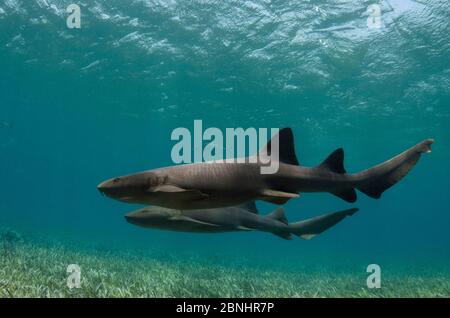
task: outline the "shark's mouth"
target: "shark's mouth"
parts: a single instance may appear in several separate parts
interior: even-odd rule
[[[119,200],[128,202],[133,200],[133,197],[129,196],[124,196],[116,198]]]

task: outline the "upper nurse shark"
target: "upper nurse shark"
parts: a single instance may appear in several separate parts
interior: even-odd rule
[[[383,192],[395,184],[409,172],[419,159],[422,153],[431,152],[432,139],[425,140],[389,160],[371,168],[358,173],[348,174],[344,168],[343,161],[344,154],[342,148],[336,150],[319,165],[313,168],[300,166],[295,154],[293,135],[290,128],[285,128],[279,131],[278,138],[270,140],[261,154],[271,154],[272,142],[278,140],[279,157],[279,168],[275,174],[261,174],[261,160],[247,160],[243,163],[233,162],[217,162],[188,164],[166,167],[111,179],[100,184],[98,188],[101,193],[118,200],[131,203],[150,204],[175,209],[203,209],[233,206],[256,200],[262,200],[278,204],[283,204],[292,198],[297,198],[301,192],[329,192],[348,202],[356,201],[356,189],[373,198],[379,198]]]

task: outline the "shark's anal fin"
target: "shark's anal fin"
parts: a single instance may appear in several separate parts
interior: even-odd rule
[[[286,240],[292,240],[292,235],[290,233],[284,232],[272,232],[273,234]]]
[[[280,191],[268,189],[266,189],[261,192],[261,196],[258,198],[264,201],[276,204],[283,204],[287,202],[290,199],[299,197],[299,194]]]
[[[357,200],[357,196],[356,191],[352,188],[346,188],[348,189],[344,189],[336,191],[330,192],[334,195],[350,203],[352,203],[356,201]]]
[[[184,199],[197,200],[204,199],[208,197],[208,195],[198,190],[192,189],[184,189],[180,187],[172,185],[166,185],[168,184],[164,185],[161,185],[151,189],[152,192],[158,193],[169,193],[179,197],[183,197]]]

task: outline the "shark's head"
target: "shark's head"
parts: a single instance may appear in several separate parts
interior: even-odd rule
[[[176,210],[172,210],[159,207],[147,207],[129,213],[124,216],[127,222],[135,225],[143,227],[160,228],[164,228],[170,223],[170,219],[173,217]]]
[[[149,171],[126,176],[116,177],[105,181],[99,184],[97,188],[102,194],[117,200],[129,203],[148,203],[152,200],[153,189],[165,183],[167,179],[153,172]]]

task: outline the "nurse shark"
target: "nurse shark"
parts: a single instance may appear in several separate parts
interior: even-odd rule
[[[359,210],[356,208],[340,211],[289,224],[285,216],[283,207],[279,207],[274,211],[266,216],[260,216],[254,202],[238,206],[213,209],[189,210],[176,210],[153,206],[140,209],[125,215],[126,220],[132,224],[146,228],[153,228],[172,231],[186,232],[207,233],[233,232],[240,231],[260,231],[272,233],[284,239],[290,240],[295,235],[304,239],[309,239],[323,232],[336,224],[348,216],[352,215]]]
[[[342,148],[337,149],[316,167],[305,167],[300,165],[295,153],[293,133],[290,128],[283,128],[279,132],[275,139],[273,137],[258,155],[257,159],[267,154],[271,155],[272,143],[276,139],[277,144],[279,163],[278,171],[273,174],[261,174],[262,160],[249,160],[255,157],[249,157],[243,162],[206,162],[171,166],[110,179],[98,185],[98,189],[102,194],[123,202],[153,205],[174,209],[205,209],[234,206],[257,200],[261,200],[281,205],[293,198],[299,197],[299,193],[314,192],[328,192],[348,202],[355,202],[357,198],[355,188],[373,198],[380,198],[381,194],[402,179],[415,165],[423,153],[431,152],[432,139],[425,140],[387,161],[368,169],[357,173],[347,173],[343,165],[344,153]]]

